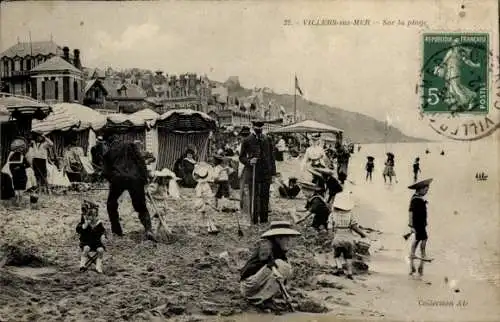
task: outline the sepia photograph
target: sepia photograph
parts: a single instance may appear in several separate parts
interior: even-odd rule
[[[498,0],[420,0],[243,1],[1,1],[0,8],[0,322],[48,321],[500,321],[500,5]]]

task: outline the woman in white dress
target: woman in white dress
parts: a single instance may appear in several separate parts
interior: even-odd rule
[[[311,146],[307,148],[303,157],[301,164],[302,179],[306,180],[311,181],[313,177],[307,170],[310,168],[315,168],[319,167],[322,168],[326,168],[328,164],[328,159],[322,143],[320,139],[321,138],[320,134],[316,134],[311,137]]]

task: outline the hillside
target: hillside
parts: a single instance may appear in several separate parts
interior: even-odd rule
[[[386,128],[385,123],[366,115],[316,103],[297,96],[297,110],[304,114],[309,119],[313,119],[335,127],[342,128],[345,132],[345,136],[354,142],[361,143],[407,142],[427,141],[426,139],[411,137],[404,134],[397,128],[390,126],[385,137]],[[276,104],[284,106],[287,112],[293,113],[293,105],[294,99],[293,95],[272,93],[269,89],[264,92],[264,101],[275,100]],[[253,91],[241,87],[237,77],[233,77],[224,83],[219,83],[228,87],[230,96],[242,97],[249,96]]]

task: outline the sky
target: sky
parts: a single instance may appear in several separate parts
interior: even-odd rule
[[[496,0],[459,1],[451,0],[417,0],[370,1],[360,0],[351,2],[341,1],[319,2],[222,2],[75,2],[1,3],[0,51],[5,50],[19,41],[28,41],[30,31],[32,41],[53,40],[60,45],[80,49],[84,66],[97,67],[161,69],[166,73],[194,72],[207,74],[211,79],[223,81],[230,76],[238,76],[244,87],[268,87],[279,93],[293,93],[295,73],[306,99],[365,114],[381,120],[389,116],[394,126],[409,135],[435,139],[441,139],[418,114],[419,98],[414,89],[419,81],[421,53],[421,34],[426,31],[457,30],[477,30],[491,32],[494,49],[498,47],[498,14]],[[303,19],[370,19],[371,26],[305,26]],[[406,25],[383,25],[383,20],[402,20]],[[406,26],[407,20],[424,21],[422,25]],[[461,4],[465,5],[465,16],[460,18]],[[284,19],[290,19],[294,25],[284,26]]]

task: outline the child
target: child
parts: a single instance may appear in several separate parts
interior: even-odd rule
[[[28,162],[25,157],[23,147],[12,150],[7,158],[7,162],[11,174],[13,186],[15,193],[15,205],[20,206],[22,202],[23,193],[26,189],[28,180],[27,171],[26,171],[30,166]]]
[[[229,199],[230,193],[229,175],[233,173],[234,170],[227,165],[227,160],[221,155],[215,155],[214,158],[215,167],[214,170],[214,182],[217,186],[217,190],[215,196],[215,206],[218,210],[220,205],[219,200],[224,199]]]
[[[302,190],[308,199],[306,203],[305,208],[309,211],[309,215],[305,217],[313,216],[313,221],[311,226],[319,232],[320,232],[322,227],[326,231],[328,231],[328,221],[330,214],[330,208],[324,198],[325,191],[324,188],[316,185],[303,182],[305,183],[301,183]]]
[[[370,156],[367,157],[368,160],[365,167],[366,171],[366,181],[370,180],[371,183],[372,181],[372,175],[374,168],[374,157]]]
[[[421,259],[418,271],[419,275],[423,276],[423,265],[424,261],[428,260],[426,256],[426,243],[428,239],[428,235],[426,230],[427,222],[427,202],[424,198],[429,189],[429,186],[433,179],[427,179],[416,183],[408,187],[410,189],[415,190],[415,194],[411,198],[409,210],[409,226],[412,232],[415,236],[411,249],[410,260],[410,276],[415,272],[414,262],[416,249],[420,243]]]
[[[341,193],[335,198],[333,216],[333,222],[334,238],[332,244],[336,266],[334,271],[334,275],[339,275],[343,273],[343,268],[341,260],[342,255],[346,263],[347,268],[346,277],[353,280],[352,271],[352,261],[354,253],[354,236],[352,232],[355,232],[363,238],[367,237],[359,227],[351,211],[354,207],[354,205],[347,193]]]
[[[417,157],[414,162],[413,165],[413,169],[414,181],[415,183],[418,179],[418,173],[421,172],[420,166],[419,163],[419,157]]]
[[[295,199],[298,194],[301,190],[301,189],[297,183],[297,178],[291,177],[290,177],[288,181],[288,185],[284,183],[281,174],[277,174],[276,179],[276,181],[278,185],[278,189],[280,196],[280,197],[290,199]]]
[[[209,164],[203,163],[199,163],[195,165],[192,176],[197,183],[195,190],[196,199],[194,203],[195,209],[201,213],[203,218],[206,222],[209,233],[216,234],[218,233],[218,230],[208,214],[211,207],[210,202],[214,196],[209,182],[211,180],[210,176],[211,168]]]
[[[385,168],[383,173],[384,183],[386,183],[386,177],[389,177],[389,183],[392,183],[392,177],[395,176],[396,176],[394,169],[395,163],[394,158],[394,154],[390,153],[387,153],[387,159],[385,163]]]
[[[85,271],[90,263],[87,261],[92,261],[92,258],[89,256],[90,252],[95,252],[97,257],[95,261],[95,265],[97,273],[102,273],[102,261],[105,248],[104,244],[106,241],[106,234],[105,229],[102,223],[98,218],[99,205],[89,201],[84,201],[82,207],[82,217],[80,222],[75,229],[80,236],[80,247],[82,251],[80,262],[80,271]]]

